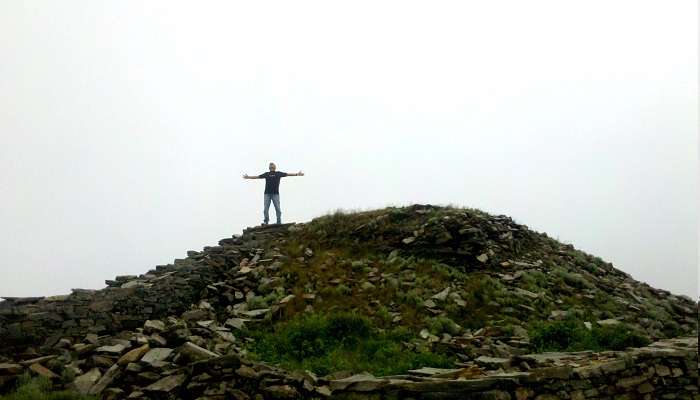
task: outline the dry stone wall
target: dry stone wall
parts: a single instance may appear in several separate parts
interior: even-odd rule
[[[161,275],[159,280],[151,283],[123,287],[112,287],[97,291],[75,290],[69,295],[35,299],[10,299],[0,304],[0,334],[5,352],[24,345],[39,344],[51,346],[62,337],[81,337],[88,333],[100,334],[134,328],[141,325],[147,319],[172,314],[179,314],[195,300],[198,292],[205,284],[202,277],[188,271],[180,270]]]
[[[70,295],[27,298],[6,298],[0,304],[0,354],[9,355],[30,346],[52,347],[60,338],[83,338],[87,333],[110,334],[142,326],[144,321],[182,313],[199,300],[201,291],[212,282],[216,281],[218,271],[212,264],[217,263],[205,253],[189,252],[190,258],[175,260],[174,264],[163,265],[140,276],[122,276],[107,281],[108,287],[101,290],[74,289]],[[216,246],[205,248],[216,253]],[[225,265],[227,260],[220,260],[221,265]]]
[[[430,376],[419,378],[410,375],[380,378],[364,375],[357,375],[331,382],[330,387],[335,398],[370,399],[431,399],[550,400],[569,399],[573,400],[594,399],[682,399],[695,400],[700,399],[698,388],[698,340],[694,337],[658,341],[647,347],[632,349],[626,352],[582,353],[551,353],[523,356],[519,360],[531,362],[536,367],[527,372],[501,373],[470,379],[455,378],[461,371],[439,371],[426,369],[425,373],[438,372]]]

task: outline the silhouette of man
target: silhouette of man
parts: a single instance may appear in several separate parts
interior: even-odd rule
[[[276,213],[277,224],[281,224],[281,212],[279,196],[279,185],[281,177],[292,176],[304,176],[303,172],[299,171],[298,173],[287,173],[279,171],[276,171],[276,166],[272,161],[269,165],[269,172],[267,172],[257,176],[250,176],[246,174],[242,175],[244,179],[266,179],[264,198],[264,220],[262,225],[267,225],[269,221],[269,208],[271,200],[274,205]]]

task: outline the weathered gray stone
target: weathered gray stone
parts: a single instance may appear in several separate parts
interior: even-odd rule
[[[182,385],[187,379],[187,376],[182,374],[178,375],[173,375],[167,376],[163,378],[144,388],[145,391],[149,392],[163,392],[167,393]]]
[[[126,348],[127,347],[121,344],[114,344],[116,345],[107,346],[103,346],[96,349],[96,352],[102,353],[106,353],[116,355],[120,355]]]
[[[197,321],[204,320],[209,318],[209,312],[205,310],[199,309],[193,309],[195,310],[190,310],[185,312],[182,314],[182,318],[187,321]]]
[[[159,320],[147,320],[144,324],[144,332],[148,334],[155,332],[159,333],[165,331],[165,323]]]
[[[150,350],[141,358],[141,362],[148,364],[152,364],[158,362],[166,360],[170,356],[174,349],[168,348],[154,348]]]
[[[204,360],[212,358],[220,357],[220,355],[199,346],[191,342],[187,342],[180,347],[179,350],[180,355],[186,358],[187,360],[192,361]]]
[[[407,371],[411,374],[421,376],[431,376],[457,372],[462,371],[459,369],[449,369],[441,368],[424,367],[417,369]]]
[[[508,368],[510,365],[510,359],[504,358],[493,357],[483,356],[478,357],[474,360],[477,364],[489,369]]]
[[[534,299],[538,298],[539,296],[538,294],[527,290],[516,287],[517,288],[514,288],[515,293],[521,295]]]
[[[54,359],[58,356],[54,355],[47,355],[49,356],[44,356],[31,359],[22,361],[19,362],[19,364],[25,367],[29,366],[36,363],[43,363]]]
[[[258,373],[252,368],[248,366],[244,365],[243,365],[239,368],[235,370],[236,374],[244,378],[251,379],[257,379],[258,377]]]
[[[225,324],[226,326],[230,326],[236,329],[243,329],[245,325],[245,322],[250,321],[246,319],[236,318],[231,318],[227,320],[226,320]]]
[[[262,316],[268,313],[271,310],[268,308],[262,308],[264,309],[259,309],[241,312],[241,314],[252,318],[257,318]]]
[[[646,381],[648,379],[644,376],[631,376],[633,377],[628,377],[619,379],[616,383],[616,387],[617,386],[621,388],[626,389],[637,386]]]
[[[644,382],[639,386],[637,387],[637,391],[642,394],[650,393],[654,391],[654,387],[648,382]]]
[[[329,386],[334,393],[337,390],[348,390],[360,392],[369,392],[377,390],[389,384],[391,382],[380,378],[377,378],[370,374],[356,374],[347,378],[330,381]]]
[[[541,368],[535,369],[530,371],[530,374],[527,380],[533,382],[537,381],[553,379],[566,380],[570,379],[573,374],[573,368],[567,364],[563,366],[558,366]]]
[[[362,290],[371,290],[375,288],[375,284],[374,286],[371,282],[364,281],[360,286]]]
[[[440,301],[445,301],[447,297],[450,292],[450,288],[448,287],[446,288],[440,292],[432,296],[431,299],[437,300]]]
[[[597,323],[598,324],[602,326],[604,326],[617,325],[621,323],[618,319],[606,319],[604,320],[598,320]]]
[[[296,399],[301,397],[299,393],[296,389],[289,385],[274,385],[263,388],[263,391],[268,394],[271,398],[276,399]]]
[[[75,378],[73,384],[78,392],[82,394],[88,394],[93,385],[101,378],[102,374],[98,368],[94,368],[86,373]]]
[[[666,366],[661,364],[657,364],[653,367],[655,367],[655,371],[657,375],[662,377],[671,375],[671,370]]]
[[[623,359],[619,359],[621,360],[616,360],[604,363],[599,365],[598,368],[605,374],[611,374],[619,372],[625,370],[627,367],[627,362]]]
[[[55,379],[59,378],[59,375],[58,375],[52,371],[38,363],[33,363],[35,364],[30,365],[29,369],[38,375],[50,379]]]
[[[92,395],[98,395],[104,391],[111,383],[121,375],[121,371],[119,368],[118,364],[113,364],[104,374],[91,388],[88,393]]]
[[[132,350],[123,355],[117,362],[120,366],[124,366],[130,363],[134,363],[141,359],[150,349],[148,343],[138,348]]]
[[[13,375],[21,373],[23,369],[22,365],[18,364],[8,363],[3,363],[1,364],[0,365],[0,375]]]

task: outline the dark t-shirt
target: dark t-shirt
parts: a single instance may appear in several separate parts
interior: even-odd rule
[[[281,177],[284,177],[288,175],[287,173],[278,171],[273,172],[267,172],[260,175],[259,174],[259,178],[265,178],[266,182],[265,187],[265,194],[279,194],[279,185]]]

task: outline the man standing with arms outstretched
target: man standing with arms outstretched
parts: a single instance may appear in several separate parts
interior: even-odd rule
[[[281,224],[281,212],[279,196],[279,185],[281,177],[292,176],[304,176],[303,172],[293,173],[288,173],[276,171],[276,166],[272,161],[269,165],[269,172],[267,172],[257,176],[250,176],[246,174],[242,175],[244,179],[266,179],[264,198],[264,220],[262,225],[267,225],[269,221],[269,210],[270,202],[273,202],[276,212],[277,224]]]

